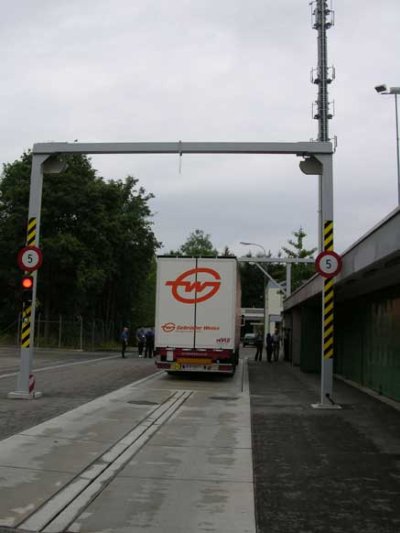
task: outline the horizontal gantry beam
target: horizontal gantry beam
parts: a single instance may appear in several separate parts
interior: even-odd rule
[[[315,259],[309,258],[296,258],[262,257],[250,257],[246,256],[244,257],[240,257],[237,259],[239,262],[260,263],[281,263],[288,264],[286,263],[293,264],[306,263],[308,264],[315,263]]]
[[[104,143],[54,142],[33,144],[33,155],[70,154],[293,154],[301,156],[317,154],[333,154],[332,143],[328,142],[271,142],[180,142],[140,142]]]

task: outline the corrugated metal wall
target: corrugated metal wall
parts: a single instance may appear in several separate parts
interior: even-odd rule
[[[371,293],[364,296],[336,304],[335,309],[335,347],[334,372],[388,397],[400,401],[400,286]],[[292,332],[291,355],[294,364],[299,364],[302,370],[308,372],[320,372],[321,364],[321,310],[317,300],[290,310]]]
[[[400,400],[400,286],[373,293],[360,298],[344,302],[336,306],[335,333],[336,338],[335,361],[335,371],[343,376],[393,399]]]
[[[321,337],[322,335],[321,308],[314,305],[304,305],[301,309],[301,348],[300,367],[302,371],[309,372],[320,372],[321,366]]]

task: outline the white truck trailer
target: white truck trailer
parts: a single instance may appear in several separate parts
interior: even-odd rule
[[[156,366],[170,373],[191,372],[209,372],[233,375],[238,364],[241,319],[240,312],[240,283],[237,260],[233,258],[183,258],[157,257],[157,283],[155,333],[155,344]]]

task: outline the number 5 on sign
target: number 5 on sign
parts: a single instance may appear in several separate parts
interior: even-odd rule
[[[319,254],[316,259],[315,264],[316,269],[320,275],[326,278],[331,278],[337,275],[341,271],[342,265],[342,260],[340,255],[333,251],[324,251]]]
[[[21,249],[18,254],[18,265],[20,269],[25,271],[32,272],[40,268],[42,261],[42,253],[40,249],[34,246],[28,246]]]

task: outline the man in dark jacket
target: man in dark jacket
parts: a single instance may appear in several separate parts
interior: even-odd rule
[[[153,357],[154,347],[154,332],[153,328],[149,328],[151,329],[148,329],[145,335],[146,339],[145,352],[145,356],[143,357],[149,357],[149,358]]]
[[[120,336],[121,342],[121,352],[122,358],[125,358],[125,352],[128,345],[129,333],[128,327],[124,327],[121,333],[121,338]]]
[[[257,332],[255,340],[256,352],[255,357],[255,361],[260,361],[261,363],[262,357],[263,341],[263,337],[260,332]]]

